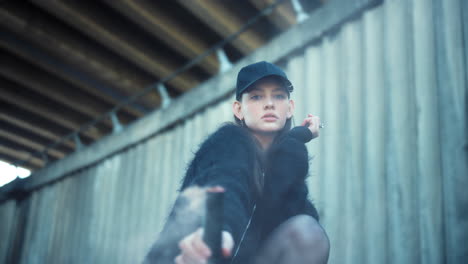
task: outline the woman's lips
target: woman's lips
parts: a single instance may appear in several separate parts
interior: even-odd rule
[[[262,119],[265,121],[268,122],[274,122],[278,119],[274,117],[266,117]]]
[[[266,115],[262,116],[262,119],[268,122],[273,122],[277,120],[279,118],[276,115],[272,114],[264,114]]]

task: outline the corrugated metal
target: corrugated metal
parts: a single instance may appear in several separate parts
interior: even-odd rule
[[[310,154],[317,156],[312,165],[311,190],[322,215],[324,225],[332,241],[331,263],[459,263],[467,257],[467,250],[462,245],[462,238],[467,238],[466,214],[467,195],[455,186],[454,181],[467,184],[466,156],[466,100],[466,70],[464,62],[463,36],[461,18],[461,1],[388,1],[321,39],[319,43],[307,48],[303,54],[289,61],[288,67],[296,87],[306,88],[310,95],[296,93],[298,116],[305,116],[306,103],[310,112],[320,115],[327,125],[317,141],[309,145]],[[453,169],[442,170],[445,152],[440,148],[453,140],[449,162]],[[446,114],[457,123],[456,127],[449,125],[443,126]],[[440,137],[441,130],[445,131],[447,137]],[[446,206],[453,209],[451,213],[446,211]],[[453,89],[453,94],[446,89]]]
[[[468,206],[467,131],[467,68],[467,3],[462,0],[438,1],[414,0],[410,1],[386,1],[327,33],[319,39],[284,59],[286,69],[296,88],[292,98],[296,101],[296,124],[300,124],[307,113],[319,115],[326,125],[319,137],[307,145],[313,157],[309,182],[312,195],[332,244],[330,263],[462,263],[467,257],[468,221],[466,215]],[[3,241],[0,245],[0,262],[5,263],[20,258],[19,263],[135,263],[142,259],[162,226],[187,165],[200,142],[222,122],[232,120],[230,98],[210,106],[161,133],[37,191],[24,201],[8,201],[0,205],[0,234]]]

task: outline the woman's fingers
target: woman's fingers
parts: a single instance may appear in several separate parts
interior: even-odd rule
[[[224,257],[228,257],[232,255],[232,250],[234,245],[234,241],[232,236],[229,232],[225,231],[223,231],[222,234],[222,253]]]
[[[307,126],[307,127],[309,126],[311,121],[312,121],[312,117],[308,116],[309,117],[306,117],[302,123],[302,126]]]
[[[317,127],[320,123],[320,117],[312,115],[313,114],[308,114],[308,117],[304,119],[304,121],[302,123],[303,126],[308,126],[315,125],[313,126],[317,125]]]
[[[219,192],[223,192],[226,190],[222,187],[217,185],[218,186],[209,187],[205,190],[208,192],[215,192],[215,193]]]
[[[195,251],[201,255],[205,259],[210,257],[211,255],[211,251],[204,241],[202,240],[203,232],[203,231],[200,227],[195,234],[192,244]]]
[[[319,133],[320,118],[309,113],[302,123],[302,126],[307,126],[314,136],[315,137],[313,138],[318,137]]]
[[[318,116],[314,116],[313,118],[312,116],[313,121],[313,125],[318,129],[319,129],[320,122],[320,118]]]
[[[207,264],[207,260],[201,259],[191,258],[190,256],[186,255],[182,255],[182,263],[185,264]]]
[[[177,256],[173,261],[177,264],[200,264],[207,263],[207,259],[212,255],[211,251],[208,246],[204,243],[202,239],[203,233],[203,229],[199,228],[193,233],[187,236],[179,242],[179,247],[181,250],[181,254]],[[232,255],[232,250],[234,245],[234,241],[232,235],[226,231],[222,231],[222,252],[223,256],[228,257]]]
[[[176,263],[179,264],[206,263],[207,258],[211,255],[211,253],[208,248],[201,239],[203,230],[200,227],[197,231],[189,235],[179,242],[179,247],[182,252],[175,260]]]
[[[302,123],[302,126],[306,126],[308,127],[312,124],[313,120],[313,119],[312,117],[308,117],[307,119],[306,117]]]

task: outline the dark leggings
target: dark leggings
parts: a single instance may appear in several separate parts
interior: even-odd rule
[[[253,264],[282,264],[291,263],[300,264],[305,263],[310,264],[327,263],[328,260],[330,247],[329,240],[324,230],[314,218],[308,215],[299,215],[290,218],[285,222],[278,226],[264,243],[259,253],[254,259]]]
[[[303,264],[327,263],[330,248],[328,238],[324,230],[314,218],[308,215],[299,215],[290,218],[275,229],[262,245],[257,256],[254,257],[254,264]],[[178,243],[182,238],[196,230],[201,224],[201,220],[205,212],[204,207],[205,193],[203,189],[197,188],[188,188],[179,196],[164,227],[155,243],[153,244],[144,261],[145,264],[167,264],[174,263],[174,259],[180,252],[178,247]]]

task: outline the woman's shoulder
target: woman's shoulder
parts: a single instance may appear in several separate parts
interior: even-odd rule
[[[244,128],[240,126],[230,122],[228,123],[223,123],[218,129],[208,136],[206,140],[204,141],[203,145],[207,144],[210,145],[214,144],[221,145],[229,145],[233,144],[237,145],[242,144],[250,144],[254,143],[248,131]]]
[[[199,148],[195,153],[195,160],[206,160],[210,161],[217,160],[215,161],[224,160],[234,160],[238,161],[252,158],[255,152],[255,143],[247,130],[235,124],[229,123],[224,123],[215,131],[211,134],[200,144]]]
[[[213,135],[217,134],[226,135],[233,135],[246,136],[248,132],[247,133],[246,129],[234,123],[230,122],[224,122],[226,123],[222,123],[218,128],[213,134]]]
[[[204,140],[203,140],[195,154],[187,169],[186,175],[183,180],[181,190],[195,182],[206,184],[206,181],[213,171],[224,176],[216,176],[218,180],[223,180],[228,176],[234,174],[238,175],[243,168],[249,171],[252,166],[254,152],[251,144],[247,143],[249,139],[248,131],[238,125],[230,123],[224,123]]]

